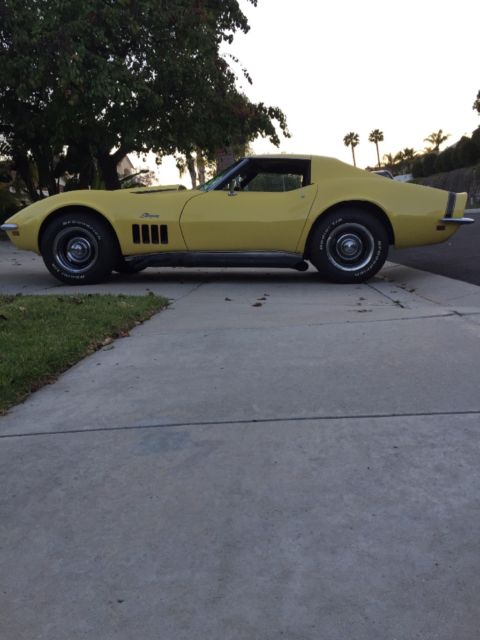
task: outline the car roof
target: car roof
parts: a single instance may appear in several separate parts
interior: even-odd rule
[[[298,154],[285,154],[256,154],[251,156],[247,156],[247,158],[251,157],[257,159],[286,159],[284,160],[293,159],[298,159],[311,160],[314,156],[310,155]]]

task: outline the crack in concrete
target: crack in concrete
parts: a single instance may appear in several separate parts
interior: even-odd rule
[[[423,315],[400,318],[395,318],[346,320],[340,322],[335,320],[323,322],[294,324],[290,323],[286,324],[279,324],[264,326],[239,326],[221,327],[213,325],[206,326],[202,328],[197,328],[178,330],[170,330],[155,331],[155,335],[191,335],[196,333],[201,334],[216,332],[227,333],[227,332],[266,331],[270,332],[289,328],[304,327],[313,328],[317,327],[367,325],[371,324],[391,322],[397,322],[434,319],[444,319],[455,317],[459,317],[465,320],[469,317],[458,313],[448,312],[431,315]],[[144,339],[148,339],[149,336],[135,338],[140,340]]]
[[[203,286],[210,283],[212,281],[208,280],[205,280],[196,285],[191,289],[190,290],[179,297],[175,298],[171,298],[172,304],[176,303],[186,298],[197,291],[199,289]]]
[[[272,418],[254,418],[246,419],[206,421],[178,422],[143,425],[131,425],[107,427],[93,427],[82,429],[74,429],[62,431],[54,431],[28,432],[17,434],[0,434],[0,440],[20,438],[73,435],[80,434],[149,430],[211,426],[227,426],[257,424],[273,424],[283,422],[333,421],[348,420],[369,420],[433,417],[480,416],[480,409],[476,410],[452,411],[439,411],[391,413],[360,414],[352,415],[296,416]]]
[[[374,284],[366,282],[366,286],[375,291],[397,306],[404,309],[407,308],[401,301],[392,297],[374,285]],[[397,288],[401,289],[397,284],[392,283],[392,286],[396,286]],[[407,292],[412,295],[413,292]],[[406,291],[402,289],[402,290],[402,292]]]

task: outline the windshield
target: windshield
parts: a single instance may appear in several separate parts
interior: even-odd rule
[[[235,169],[242,163],[244,162],[244,159],[240,159],[228,167],[220,173],[214,177],[198,187],[196,189],[203,191],[208,191],[215,190],[230,174],[234,173]]]

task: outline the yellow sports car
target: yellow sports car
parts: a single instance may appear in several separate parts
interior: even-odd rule
[[[363,282],[375,275],[385,262],[390,244],[400,248],[444,242],[462,225],[474,221],[463,216],[467,195],[390,180],[326,157],[281,155],[243,158],[196,190],[182,190],[176,186],[112,191],[75,191],[59,194],[34,203],[13,216],[1,227],[17,247],[40,253],[51,273],[64,283],[90,284],[104,280],[113,270],[131,274],[147,267],[181,266],[202,267],[288,267],[302,271],[308,269],[308,260],[330,281],[345,283]]]

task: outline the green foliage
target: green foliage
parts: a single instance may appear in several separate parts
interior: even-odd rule
[[[424,177],[423,161],[423,157],[419,157],[413,162],[412,169],[412,174],[414,178],[420,178]]]
[[[456,145],[454,151],[454,161],[457,168],[472,166],[476,161],[478,157],[477,152],[477,148],[472,139],[466,136],[463,136]]]
[[[480,115],[480,90],[477,94],[476,100],[475,101],[473,105],[473,109],[477,111]]]
[[[354,151],[355,147],[358,146],[359,142],[359,136],[356,132],[351,132],[344,136],[343,141],[346,147],[350,146],[352,151],[353,164],[356,166],[355,152]]]
[[[168,2],[156,0],[118,0],[42,0],[27,3],[23,0],[4,0],[0,7],[0,133],[6,137],[16,156],[24,161],[31,155],[37,164],[40,184],[52,192],[56,191],[55,177],[59,162],[75,164],[74,154],[83,166],[95,158],[107,187],[118,187],[116,164],[126,153],[154,151],[160,154],[187,153],[197,147],[212,156],[217,149],[252,140],[260,134],[278,145],[279,137],[275,124],[288,136],[285,117],[280,109],[260,103],[252,103],[236,89],[237,75],[220,51],[222,43],[230,43],[237,31],[248,32],[249,26],[237,0],[172,0]],[[62,158],[65,145],[70,151]]]
[[[377,166],[380,166],[380,161],[379,148],[378,144],[384,140],[384,136],[383,132],[378,129],[374,129],[369,135],[369,136],[368,140],[373,143],[375,144],[377,156]]]
[[[471,139],[475,146],[477,152],[476,159],[477,161],[480,160],[480,127],[478,127],[472,134]]]
[[[369,135],[369,136],[368,140],[371,142],[377,144],[375,143],[381,142],[384,140],[384,136],[383,132],[378,129],[374,129]]]
[[[424,155],[422,159],[422,168],[424,177],[427,177],[435,173],[435,164],[437,157],[436,153],[431,152]]]
[[[445,172],[450,171],[456,168],[456,156],[454,147],[449,147],[443,151],[436,156],[434,167],[434,173]]]
[[[359,145],[359,136],[358,134],[354,132],[349,132],[343,139],[345,146],[350,146],[353,148]]]
[[[16,198],[10,193],[8,189],[4,188],[0,190],[0,224],[3,224],[4,222],[21,208]]]
[[[439,147],[450,137],[450,134],[445,134],[441,128],[436,132],[434,132],[425,138],[424,141],[429,143],[433,147],[430,147],[428,151],[432,151],[437,152],[439,151]]]

